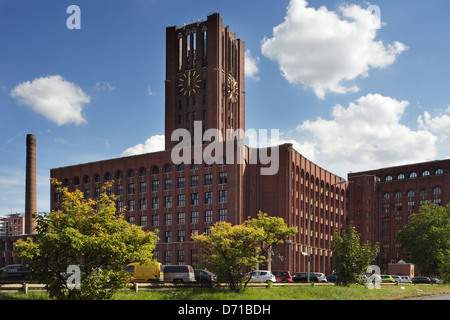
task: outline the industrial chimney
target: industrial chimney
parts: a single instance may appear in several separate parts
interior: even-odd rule
[[[25,234],[32,234],[35,232],[36,222],[32,216],[37,210],[36,182],[36,139],[35,135],[29,134],[27,136],[26,173],[25,200]]]

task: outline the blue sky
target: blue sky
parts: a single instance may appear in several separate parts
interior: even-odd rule
[[[216,1],[96,0],[48,1],[0,0],[0,214],[24,212],[25,146],[26,134],[36,134],[37,140],[38,211],[49,211],[49,171],[53,168],[119,157],[126,154],[159,150],[164,128],[165,27],[206,19],[210,13],[219,12],[224,22],[246,44],[246,129],[279,129],[282,142],[291,142],[298,151],[321,166],[345,178],[348,172],[450,157],[450,97],[449,82],[450,22],[448,18],[449,0],[414,1],[394,0],[365,1],[353,0]],[[66,20],[72,15],[65,12],[70,5],[78,5],[81,11],[81,29],[67,29]],[[379,15],[366,9],[371,5],[379,7]]]

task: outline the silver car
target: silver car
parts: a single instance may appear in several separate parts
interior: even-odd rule
[[[267,282],[276,282],[276,278],[271,271],[265,270],[255,270],[255,271],[247,273],[245,276],[246,278],[250,278],[250,281],[253,282],[262,282],[260,283]]]
[[[400,276],[402,284],[403,283],[412,283],[412,282],[409,276]]]
[[[164,279],[165,282],[195,282],[195,276],[194,269],[189,265],[164,265],[163,267]]]
[[[327,282],[327,280],[326,276],[322,273],[314,273],[318,278],[318,282]]]

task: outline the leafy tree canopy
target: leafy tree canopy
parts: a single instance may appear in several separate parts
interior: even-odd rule
[[[397,240],[407,251],[410,255],[411,262],[418,266],[423,274],[432,275],[438,275],[448,279],[450,272],[450,204],[445,207],[439,206],[436,207],[433,203],[429,202],[421,206],[417,214],[412,214],[409,218],[409,222],[398,234]]]
[[[154,232],[144,232],[140,227],[128,224],[121,215],[116,215],[115,196],[108,196],[107,191],[113,183],[104,184],[99,200],[83,199],[83,193],[79,190],[70,193],[67,188],[62,188],[60,183],[56,180],[52,180],[52,184],[56,187],[61,196],[62,201],[59,209],[47,214],[34,215],[37,221],[37,238],[34,242],[30,239],[16,242],[17,256],[24,264],[28,264],[33,270],[33,275],[39,282],[44,283],[50,296],[59,299],[109,299],[115,290],[122,287],[125,283],[124,273],[120,270],[129,262],[152,263],[152,253],[156,245],[157,237]],[[79,266],[81,273],[81,289],[68,290],[67,280],[70,275],[66,273],[69,265]]]
[[[268,259],[264,256],[272,246],[283,242],[288,237],[297,233],[296,227],[288,228],[282,218],[276,217],[269,217],[267,214],[260,212],[257,219],[248,219],[241,225],[232,225],[226,222],[219,222],[210,228],[210,234],[193,234],[193,240],[203,246],[203,261],[210,270],[216,273],[227,281],[231,290],[238,292],[244,288],[243,282],[245,278],[242,277],[241,272],[254,270],[257,264],[265,262]]]
[[[362,283],[365,273],[371,262],[375,259],[379,252],[379,246],[377,242],[372,249],[370,242],[362,244],[360,242],[360,236],[353,225],[349,225],[342,235],[335,234],[331,248],[335,263],[335,271],[338,275],[337,280],[337,284],[347,286],[353,283]]]

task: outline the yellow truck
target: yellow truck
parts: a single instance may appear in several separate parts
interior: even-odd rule
[[[130,273],[130,281],[133,282],[150,282],[148,281],[162,282],[164,281],[164,277],[162,269],[162,264],[158,263],[150,265],[141,265],[138,263],[129,263],[123,270],[123,271]]]

